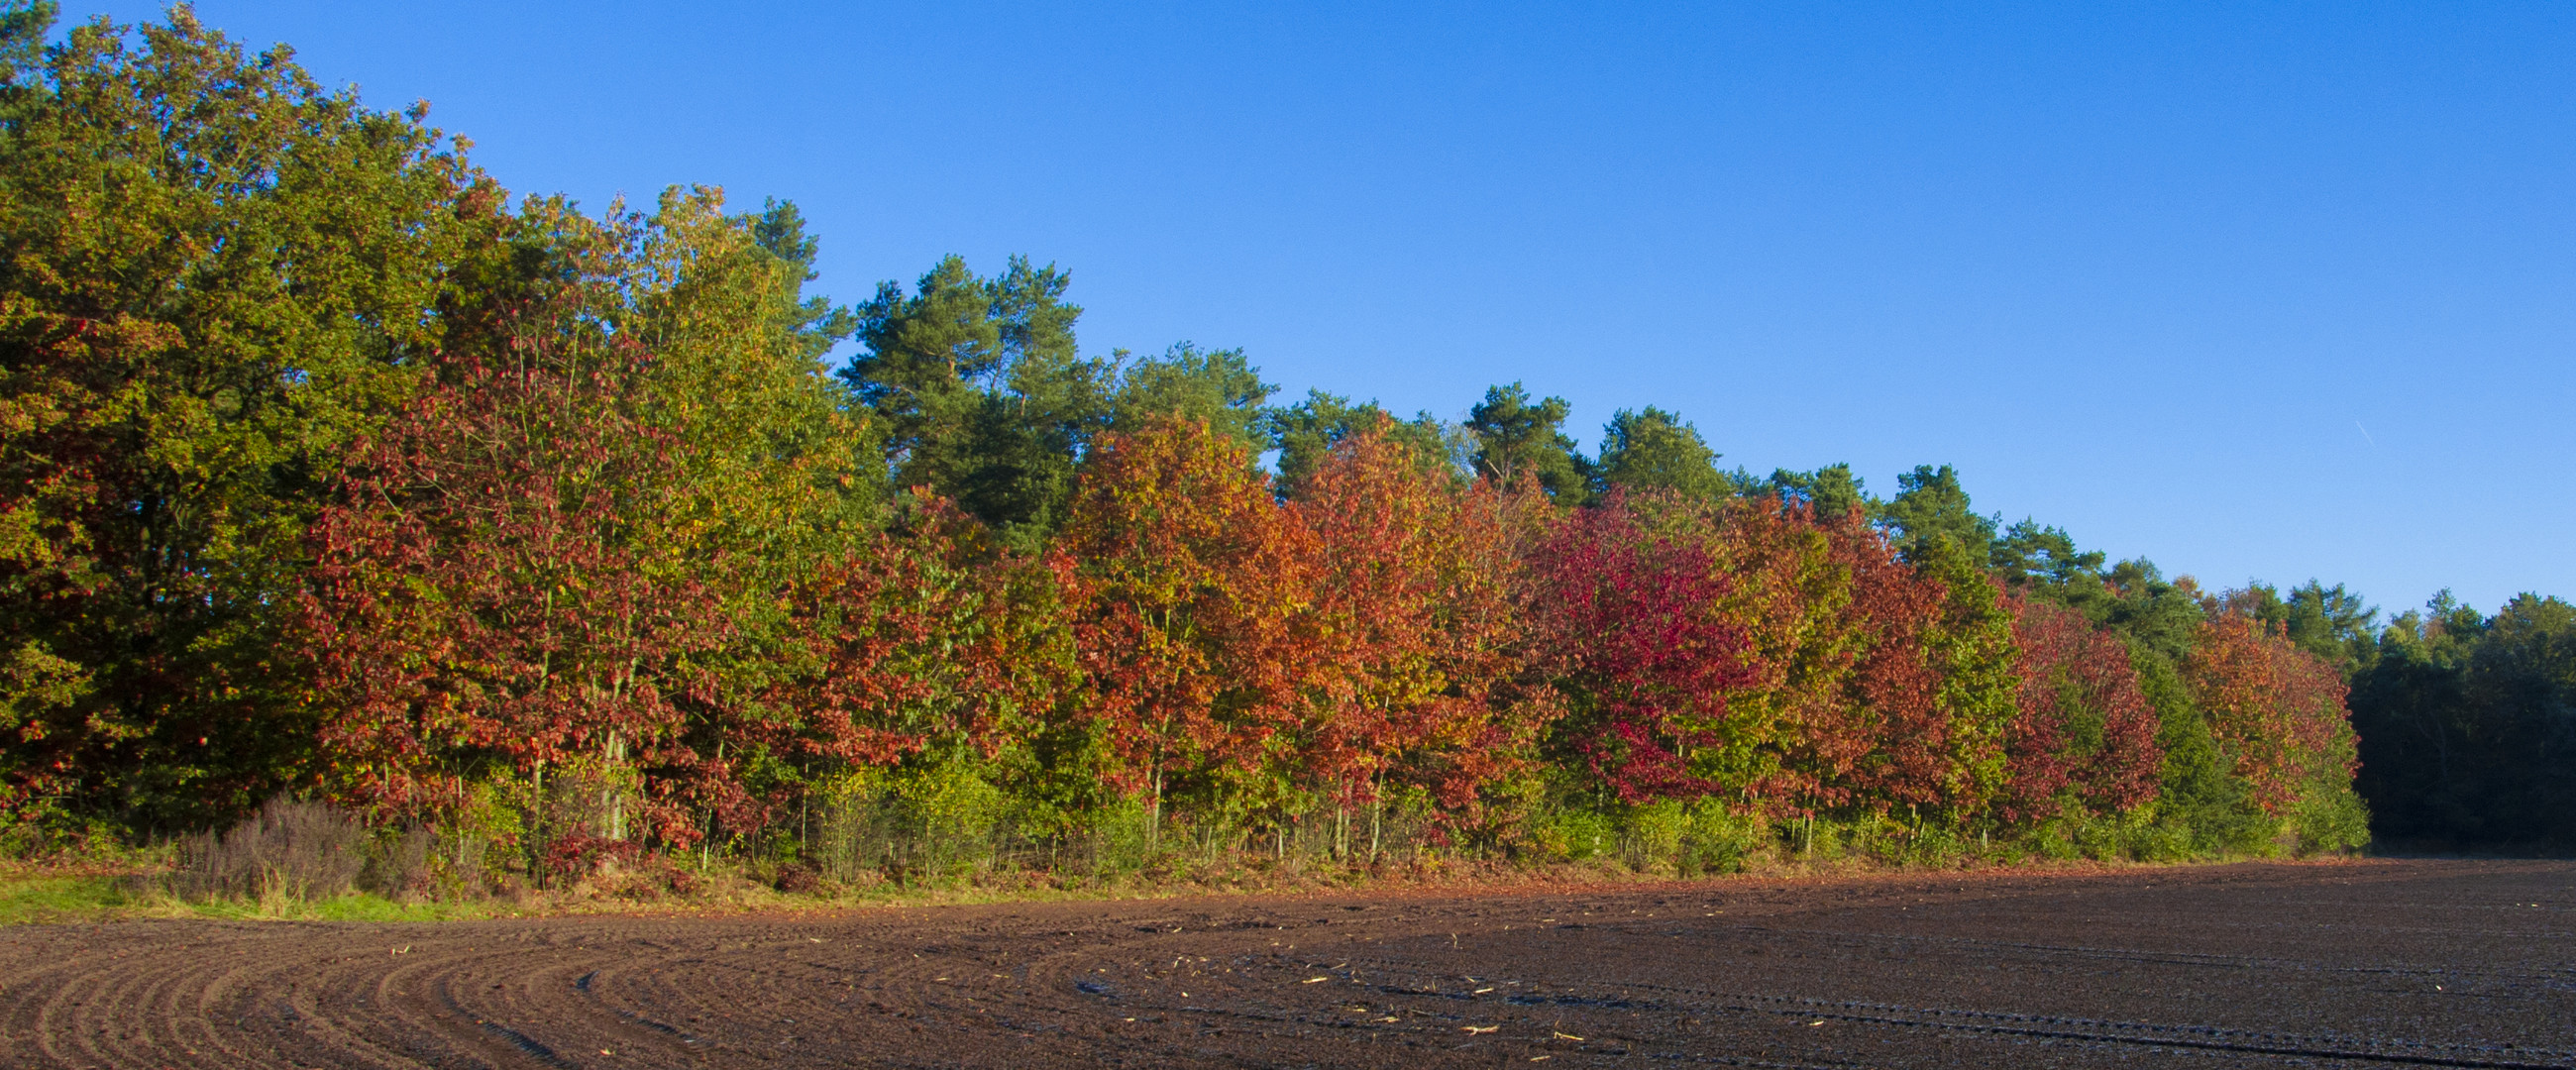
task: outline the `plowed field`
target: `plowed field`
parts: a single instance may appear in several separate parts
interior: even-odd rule
[[[2327,1066],[2576,1067],[2576,863],[2381,861],[2338,865],[2251,865],[2068,876],[1997,875],[1697,883],[1593,893],[1237,898],[874,910],[778,917],[581,917],[419,925],[145,922],[0,930],[0,1065],[13,1067],[1310,1066]]]

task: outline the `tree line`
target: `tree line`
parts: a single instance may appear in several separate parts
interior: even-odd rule
[[[1762,476],[1726,469],[1691,422],[1652,406],[1617,413],[1592,457],[1566,433],[1567,403],[1499,384],[1456,421],[1318,393],[1284,401],[1237,349],[1082,355],[1066,272],[1015,258],[989,276],[952,257],[851,307],[809,293],[817,245],[792,204],[738,211],[706,187],[589,214],[561,198],[511,198],[418,108],[387,114],[313,82],[282,48],[250,54],[176,7],[161,25],[80,24],[52,46],[49,4],[0,10],[0,603],[0,804],[18,841],[163,836],[221,824],[280,794],[331,800],[385,824],[471,832],[511,866],[600,852],[813,852],[816,814],[864,812],[1059,845],[1114,831],[1153,843],[1325,843],[1341,857],[1375,857],[1398,826],[1418,849],[1579,858],[1609,828],[1677,827],[1812,849],[1819,835],[1906,851],[2040,849],[2148,857],[2353,848],[2382,831],[2427,839],[2565,837],[2572,615],[2557,599],[2521,599],[2490,620],[2444,601],[2384,626],[2342,587],[2217,591],[2079,548],[2060,530],[1978,515],[1951,468],[1918,467],[1882,499],[1842,465]]]

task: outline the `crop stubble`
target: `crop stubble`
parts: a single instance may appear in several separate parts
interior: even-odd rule
[[[1248,897],[871,910],[768,917],[579,917],[422,925],[142,922],[0,930],[0,1067],[575,1067],[1216,1065],[1221,1066],[1819,1066],[1842,1067],[2185,1065],[2576,1067],[2576,863],[2379,861],[2333,865],[2251,865],[2067,875],[1918,875],[1807,881],[1725,881],[1584,892]]]

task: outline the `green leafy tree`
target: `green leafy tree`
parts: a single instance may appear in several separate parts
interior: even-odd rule
[[[839,343],[849,338],[857,328],[856,315],[849,309],[831,304],[826,297],[802,295],[801,286],[820,277],[813,265],[819,253],[820,241],[808,232],[802,214],[792,201],[767,200],[761,214],[751,220],[750,235],[755,246],[793,269],[799,290],[797,298],[777,311],[777,322],[802,341],[808,359],[820,361]]]
[[[2202,593],[2194,579],[2186,575],[2167,581],[2157,566],[2142,558],[2119,561],[2103,577],[2115,597],[2099,609],[2102,620],[2163,657],[2178,664],[2188,655],[2200,622],[2205,618]]]
[[[1568,506],[1584,504],[1588,499],[1593,465],[1561,429],[1571,410],[1568,401],[1552,397],[1533,402],[1523,384],[1488,387],[1484,400],[1472,408],[1466,426],[1476,436],[1475,468],[1479,476],[1510,487],[1526,480],[1535,482],[1554,502]]]
[[[1033,545],[1060,523],[1072,488],[1076,461],[1110,416],[1110,367],[1077,353],[1074,328],[1081,309],[1062,300],[1070,277],[1051,265],[1040,269],[1015,256],[997,278],[978,278],[954,255],[924,274],[909,297],[894,281],[881,284],[875,297],[856,309],[856,336],[862,348],[840,374],[879,423],[885,467],[896,486],[930,488],[1001,531],[1015,545]]]
[[[851,317],[804,293],[812,250],[791,213],[773,203],[758,215],[727,214],[720,191],[700,188],[665,192],[651,216],[611,216],[584,297],[586,311],[651,353],[651,362],[623,384],[645,422],[671,438],[670,457],[656,474],[674,504],[637,524],[677,568],[719,600],[728,640],[695,657],[688,669],[700,675],[684,709],[688,744],[711,755],[746,722],[795,716],[796,711],[767,708],[760,697],[774,691],[802,629],[780,596],[869,534],[880,506],[867,426],[817,358],[840,338]]]
[[[1112,427],[1131,431],[1168,417],[1200,420],[1257,454],[1267,443],[1261,424],[1264,403],[1277,387],[1262,380],[1241,349],[1201,350],[1189,342],[1175,344],[1163,354],[1123,365],[1112,401]]]
[[[2421,610],[2401,614],[2382,631],[2374,657],[2355,674],[2351,703],[2363,761],[2358,787],[2370,801],[2376,830],[2384,836],[2435,846],[2576,844],[2576,778],[2569,755],[2576,754],[2576,625],[2576,607],[2560,599],[2520,595],[2490,618],[2458,603],[2445,591]]]
[[[1947,464],[1935,468],[1925,464],[1899,476],[1900,493],[1884,506],[1882,521],[1891,531],[1909,561],[1927,557],[1935,544],[1946,542],[1956,546],[1981,565],[1988,558],[1998,520],[1976,514],[1955,470]]]
[[[2375,653],[2378,609],[2340,583],[2330,588],[2313,579],[2289,592],[2283,607],[2282,622],[2290,639],[2295,644],[2333,664],[2349,676]]]
[[[151,831],[208,822],[280,789],[305,765],[313,736],[299,651],[279,639],[304,563],[301,536],[337,458],[412,392],[422,357],[437,346],[461,279],[508,276],[496,242],[501,194],[425,124],[423,108],[388,115],[316,84],[282,47],[253,56],[176,6],[164,24],[127,28],[92,20],[47,47],[51,6],[11,6],[0,21],[0,54],[8,59],[0,143],[0,445],[0,662],[0,706],[9,710],[0,774],[10,798],[52,797],[68,808]]]
[[[2099,551],[2080,551],[2069,534],[2054,526],[2044,527],[2027,518],[2005,530],[1990,546],[1990,567],[2007,587],[2097,616],[2095,612],[2112,594],[2102,578],[2107,555]]]
[[[2499,824],[2511,829],[2512,838],[2535,842],[2576,843],[2576,607],[2561,599],[2525,593],[2512,599],[2487,622],[2472,664],[2468,687],[2471,705],[2479,711],[2486,741],[2500,766],[2490,797]]]
[[[2381,632],[2370,666],[2355,675],[2351,703],[2362,763],[2356,787],[2372,804],[2378,834],[2404,841],[2490,842],[2507,838],[2486,798],[2493,775],[2492,736],[2470,699],[2469,674],[2487,627],[2485,616],[2457,602],[2446,589],[2421,609],[2398,614]]]
[[[1956,819],[1981,814],[2003,785],[2007,772],[2006,739],[2018,713],[2018,652],[2013,630],[2013,614],[1969,548],[1949,539],[1937,539],[1925,544],[1914,567],[1943,587],[1943,610],[1924,636],[1926,654],[1939,676],[1935,705],[1940,712],[1940,739],[1930,749],[1944,760],[1942,806]]]
[[[1769,480],[1769,492],[1785,499],[1806,503],[1818,518],[1837,520],[1849,516],[1856,510],[1875,515],[1882,504],[1866,493],[1863,480],[1853,474],[1848,464],[1839,462],[1804,473],[1776,469]]]
[[[1462,480],[1469,466],[1458,461],[1461,452],[1455,448],[1458,428],[1445,424],[1425,411],[1410,421],[1397,422],[1375,402],[1353,404],[1348,398],[1312,389],[1306,399],[1294,405],[1269,407],[1261,414],[1261,426],[1268,435],[1270,447],[1278,451],[1277,469],[1282,489],[1291,495],[1339,444],[1359,434],[1379,432],[1382,421],[1384,435],[1405,447],[1405,455],[1452,481]]]
[[[1603,493],[1611,488],[1671,490],[1688,498],[1713,501],[1733,493],[1735,485],[1714,466],[1719,454],[1710,449],[1693,426],[1674,415],[1649,405],[1641,410],[1620,409],[1605,427],[1598,467],[1598,482]]]

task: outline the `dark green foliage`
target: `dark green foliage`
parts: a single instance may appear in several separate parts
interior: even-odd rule
[[[1808,503],[1818,517],[1837,518],[1848,516],[1856,509],[1872,514],[1883,504],[1866,494],[1862,480],[1853,474],[1848,463],[1837,463],[1803,473],[1776,469],[1763,490],[1783,497]]]
[[[1260,424],[1269,437],[1268,446],[1278,452],[1275,466],[1283,494],[1291,493],[1329,454],[1335,445],[1383,420],[1390,422],[1390,435],[1409,447],[1414,455],[1453,479],[1465,478],[1464,467],[1453,461],[1453,429],[1425,411],[1409,421],[1397,421],[1375,402],[1353,404],[1348,398],[1312,389],[1305,400],[1294,405],[1270,407],[1262,412]]]
[[[1982,562],[1988,555],[1999,520],[1977,515],[1953,467],[1923,465],[1899,476],[1900,493],[1885,505],[1880,518],[1910,561],[1926,557],[1935,543],[1949,542]]]
[[[1620,409],[1605,427],[1597,473],[1600,492],[1616,488],[1631,490],[1671,490],[1691,499],[1714,500],[1734,492],[1734,484],[1713,464],[1720,455],[1710,448],[1691,424],[1654,406],[1638,410]]]
[[[1063,272],[1014,257],[998,278],[978,278],[954,255],[922,276],[910,297],[890,281],[856,312],[856,336],[864,349],[840,373],[880,425],[886,469],[897,487],[924,487],[955,500],[969,513],[1002,531],[1014,544],[1033,544],[1061,522],[1078,456],[1110,417],[1112,370],[1107,362],[1078,357],[1073,329],[1081,308],[1061,301],[1071,279]]]
[[[799,282],[811,282],[819,277],[813,266],[819,250],[819,240],[806,232],[804,218],[793,203],[773,199],[765,203],[763,212],[752,220],[752,236],[758,248],[795,268]],[[819,296],[807,296],[790,306],[793,310],[782,312],[782,323],[805,344],[807,359],[820,360],[835,346],[852,335],[859,326],[856,314]]]
[[[2107,556],[2099,551],[2079,551],[2070,536],[2060,528],[2039,526],[2034,520],[2026,519],[2015,524],[1993,541],[1990,550],[1991,569],[2009,586],[2079,610],[2090,610],[2112,595],[2101,577]]]
[[[1214,430],[1244,444],[1254,454],[1269,444],[1261,426],[1265,402],[1277,387],[1263,382],[1240,349],[1201,350],[1189,342],[1177,343],[1163,354],[1124,364],[1112,403],[1112,428],[1134,430],[1161,416],[1205,420]]]
[[[2305,584],[2292,590],[2284,603],[2281,620],[2292,642],[2337,666],[2348,675],[2369,661],[2375,651],[2377,608],[2369,606],[2360,594],[2348,591],[2341,583],[2329,589],[2313,578]]]
[[[2174,663],[2144,644],[2133,644],[2131,659],[2143,692],[2158,715],[2157,743],[2164,753],[2160,795],[2156,812],[2159,826],[2178,841],[2184,854],[2240,854],[2260,851],[2273,829],[2253,803],[2250,784],[2232,773],[2211,732],[2206,718],[2194,703]]]
[[[2104,576],[2114,596],[2102,609],[2104,621],[2167,659],[2179,661],[2191,646],[2194,631],[2204,618],[2199,589],[2187,575],[2168,582],[2154,563],[2141,558],[2120,561]]]
[[[2355,674],[2352,704],[2364,764],[2356,786],[2370,802],[2380,835],[2418,843],[2471,846],[2576,845],[2576,607],[2556,598],[2520,595],[2489,619],[2453,601],[2445,591],[2422,611],[2408,611],[2381,632],[2371,662]]]
[[[1532,481],[1560,506],[1580,505],[1589,500],[1593,466],[1573,440],[1561,431],[1571,407],[1564,399],[1551,397],[1534,403],[1524,385],[1518,383],[1489,387],[1482,402],[1472,408],[1466,426],[1477,438],[1474,464],[1478,475],[1511,486]]]

